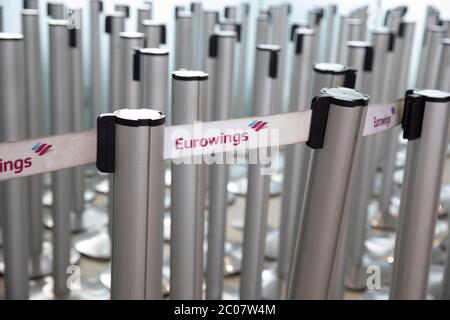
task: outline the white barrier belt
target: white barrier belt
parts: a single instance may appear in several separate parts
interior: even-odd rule
[[[0,144],[0,181],[14,178],[28,176],[92,163],[96,162],[97,136],[96,130],[81,132],[50,136],[22,141]]]
[[[370,104],[367,108],[365,123],[363,132],[363,136],[372,135],[383,131],[388,130],[400,124],[402,120],[403,106],[403,98],[391,103]]]
[[[252,149],[285,145],[307,141],[309,136],[311,117],[311,110],[304,112],[297,112],[266,116],[226,120],[201,123],[200,122],[193,125],[178,125],[165,128],[164,149],[164,159],[172,159],[186,157],[196,155],[201,155]]]
[[[195,155],[202,155],[285,145],[304,142],[308,140],[312,111],[305,111],[258,117],[245,118],[166,127],[164,135],[164,159],[172,159]],[[97,139],[96,129],[84,132],[56,135],[0,144],[0,181],[89,164],[95,163],[96,159]],[[401,122],[403,102],[400,100],[393,103],[369,105],[362,136],[370,135],[393,128]]]

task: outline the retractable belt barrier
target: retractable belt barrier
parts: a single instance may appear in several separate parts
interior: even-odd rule
[[[164,159],[177,159],[194,155],[204,155],[225,152],[281,146],[298,143],[307,142],[309,137],[312,110],[302,112],[293,112],[266,116],[235,119],[220,121],[202,122],[186,125],[178,125],[165,127],[164,134]],[[0,181],[29,176],[89,164],[95,163],[97,154],[97,129],[88,131],[35,138],[21,141],[4,143],[0,143]],[[403,98],[390,103],[373,104],[368,106],[365,121],[363,136],[372,135],[392,128],[401,123],[403,108]],[[279,130],[278,139],[260,139],[267,136],[264,129]]]

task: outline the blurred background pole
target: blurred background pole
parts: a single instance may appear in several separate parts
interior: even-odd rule
[[[70,74],[69,34],[67,21],[63,20],[49,20],[50,38],[50,88],[52,88],[50,95],[50,103],[52,112],[51,121],[53,125],[52,130],[52,134],[60,134],[69,132],[73,130],[72,123],[72,114],[70,96],[70,78],[66,75]],[[55,297],[65,297],[69,292],[67,285],[67,268],[70,264],[70,220],[72,192],[71,175],[71,169],[65,169],[52,173],[52,184],[54,200],[52,209],[54,225],[53,232],[53,246],[54,252],[53,267],[54,293]]]
[[[204,271],[203,264],[204,224],[204,195],[205,189],[204,164],[195,164],[195,156],[183,158],[191,163],[172,163],[171,206],[171,234],[170,271],[170,296],[171,300],[184,299],[202,299],[202,288]],[[173,103],[173,125],[188,124],[204,120],[206,113],[208,75],[200,71],[179,70],[172,73]]]
[[[222,299],[223,287],[224,261],[225,237],[227,221],[227,202],[228,166],[225,162],[226,158],[226,154],[222,154],[223,163],[213,164],[209,167],[209,185],[208,189],[209,201],[208,246],[207,257],[206,280],[206,299],[213,299],[218,300]],[[218,31],[211,36],[210,49],[210,57],[216,59],[214,75],[214,86],[212,104],[212,121],[225,120],[230,118],[232,108],[234,64],[236,42],[237,34],[232,31]]]
[[[91,115],[89,120],[89,127],[95,127],[95,120],[102,111],[102,98],[101,91],[102,93],[101,72],[101,60],[102,52],[100,44],[100,15],[103,10],[103,5],[102,1],[96,0],[91,0],[90,3],[89,17],[90,21],[90,72],[90,77],[91,85],[90,83],[91,93],[90,99],[91,109]]]
[[[337,49],[337,53],[336,62],[343,64],[346,64],[347,60],[348,52],[347,41],[355,41],[362,40],[361,37],[362,23],[361,19],[352,18],[344,16],[341,16],[340,20],[339,39]]]
[[[29,278],[28,259],[30,253],[29,238],[29,202],[23,199],[29,199],[28,192],[29,181],[26,177],[2,182],[5,204],[2,219],[2,230],[5,270],[5,299],[24,300],[29,298],[29,289],[28,282]],[[24,38],[22,34],[0,33],[0,103],[2,107],[0,111],[0,126],[2,141],[16,141],[25,139],[27,135],[26,87],[24,44]]]
[[[265,247],[265,239],[266,235],[270,180],[270,175],[262,173],[263,168],[261,154],[267,155],[267,149],[266,152],[257,149],[253,157],[258,162],[254,164],[249,164],[248,177],[248,190],[245,213],[242,267],[240,289],[240,299],[250,299],[252,300],[261,299],[262,291],[262,276]],[[255,64],[255,69],[253,100],[253,112],[254,116],[260,116],[274,113],[274,108],[277,100],[277,80],[280,75],[278,73],[280,66],[278,58],[282,47],[275,45],[265,45],[261,44],[257,46],[257,52]]]
[[[57,19],[60,20],[65,19],[66,15],[65,14],[65,8],[64,3],[60,2],[48,2],[47,5],[47,15],[53,19]]]
[[[137,8],[137,31],[142,33],[144,32],[142,22],[145,20],[151,20],[153,15],[152,12],[152,7],[150,4],[146,4]]]
[[[175,11],[175,44],[174,51],[175,61],[174,66],[175,70],[182,69],[192,69],[194,62],[194,38],[193,34],[194,30],[193,25],[193,17],[192,13],[186,12],[179,12]]]
[[[141,24],[142,26],[142,31],[145,35],[145,44],[146,48],[159,48],[161,45],[166,44],[166,25],[162,23],[158,22],[154,20],[142,20]]]

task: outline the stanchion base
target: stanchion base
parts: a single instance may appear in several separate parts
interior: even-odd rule
[[[239,300],[240,293],[239,292],[239,287],[232,286],[230,285],[224,285],[224,287],[222,295],[222,299],[225,300]]]
[[[236,243],[230,241],[226,241],[225,244],[224,268],[224,276],[230,276],[238,274],[241,272],[242,256],[242,246]]]
[[[110,190],[109,185],[109,179],[107,176],[103,176],[101,175],[93,178],[92,178],[91,182],[95,191],[101,194],[108,195]]]
[[[281,285],[276,268],[274,267],[270,267],[267,269],[263,270],[262,275],[262,299],[275,300],[276,300],[280,299]]]
[[[53,193],[51,189],[52,188],[46,188],[43,193],[42,198],[42,202],[43,206],[47,207],[51,207],[53,204]],[[89,202],[93,201],[96,195],[96,192],[91,188],[86,188],[84,192],[84,198],[85,202]]]
[[[441,300],[442,298],[443,282],[444,270],[444,266],[442,265],[431,265],[429,277],[428,282],[428,294],[437,300]]]
[[[380,288],[382,289],[377,289],[369,290],[365,292],[360,296],[359,300],[389,300],[389,288]]]
[[[362,265],[357,267],[352,267],[346,280],[346,288],[350,290],[367,290],[367,278],[373,274],[367,272],[369,266],[375,266],[379,267],[381,279],[381,285],[389,285],[391,281],[393,265],[386,260],[380,260],[374,259],[368,255],[366,253],[363,257]]]
[[[170,266],[168,265],[168,261],[163,263],[162,274],[163,274],[162,279],[162,284],[163,296],[167,296],[169,294],[170,288]],[[109,264],[107,268],[101,273],[100,277],[100,281],[102,285],[109,289],[111,288],[111,265]]]
[[[169,188],[170,188],[171,184],[171,166],[169,166],[165,169],[164,182],[165,186]]]
[[[275,260],[278,259],[279,253],[279,231],[278,229],[274,229],[272,230],[267,232],[266,238],[265,251],[265,257],[271,260]]]
[[[235,181],[247,176],[248,172],[248,165],[242,164],[236,164],[234,165],[230,165],[229,168],[229,181]]]
[[[73,241],[74,247],[78,252],[87,257],[102,260],[109,260],[111,257],[111,240],[109,234],[107,230],[101,230],[97,231],[92,231],[86,232],[76,236]]]
[[[53,248],[52,243],[48,241],[44,241],[42,247],[42,253],[38,256],[34,262],[30,259],[29,264],[29,271],[30,279],[34,279],[43,277],[52,274],[53,270]],[[70,255],[70,263],[74,265],[80,262],[81,256],[78,252],[71,248]],[[3,275],[5,270],[4,253],[4,248],[0,248],[0,275]]]
[[[85,211],[81,215],[81,222],[74,212],[71,213],[71,232],[76,233],[88,230],[97,230],[107,225],[108,223],[108,213],[106,208],[102,206],[95,204],[90,203],[85,205]],[[44,209],[43,221],[45,228],[52,229],[54,225],[53,218],[51,213],[51,209]]]
[[[101,283],[97,279],[87,278],[81,278],[80,284],[81,289],[75,289],[71,290],[66,296],[60,297],[55,297],[53,290],[53,279],[50,277],[45,277],[45,278],[37,280],[30,281],[30,300],[110,300],[110,293],[108,289]]]
[[[229,192],[230,192],[237,195],[238,196],[246,196],[247,194],[247,186],[248,182],[247,180],[247,176],[245,176],[235,181],[231,181],[229,182],[227,187]],[[276,178],[272,178],[270,184],[270,196],[272,197],[277,196],[281,194],[282,186],[281,178],[279,176],[275,175]]]

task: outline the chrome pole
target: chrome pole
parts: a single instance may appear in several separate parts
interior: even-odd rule
[[[166,44],[166,25],[162,23],[158,22],[154,20],[142,20],[141,24],[142,26],[142,31],[145,35],[145,46],[148,48],[159,48],[161,45]]]
[[[137,8],[137,31],[141,33],[144,33],[143,22],[145,20],[151,20],[152,18],[152,7],[150,4],[146,4],[148,5],[141,6]]]
[[[65,19],[65,8],[64,3],[60,2],[48,2],[47,5],[47,15],[53,19],[57,19],[61,20]]]
[[[188,12],[176,12],[175,29],[175,58],[174,69],[191,69],[194,63],[193,24],[193,17],[192,13]]]
[[[100,42],[100,26],[99,17],[103,9],[103,2],[98,0],[92,0],[90,3],[89,17],[90,21],[90,69],[91,93],[90,101],[92,114],[91,115],[89,124],[90,128],[95,126],[94,120],[98,115],[102,113],[102,100],[101,61],[102,52]]]
[[[29,280],[28,259],[30,251],[29,226],[29,202],[23,200],[28,198],[28,190],[29,180],[23,179],[15,179],[2,183],[5,204],[2,219],[2,230],[5,270],[5,298],[9,300],[21,300],[28,299],[29,295],[28,278]],[[27,135],[26,128],[27,113],[26,106],[26,86],[24,44],[24,36],[20,34],[0,33],[0,83],[0,102],[2,106],[0,110],[1,132],[2,141],[16,141],[25,139]],[[2,170],[14,170],[18,160],[8,159],[2,159]],[[32,156],[27,160],[32,162]],[[23,166],[25,160],[20,160]]]
[[[340,19],[339,39],[338,44],[336,61],[341,64],[345,64],[348,58],[348,52],[347,41],[354,41],[363,40],[360,38],[362,27],[362,23],[361,19],[357,19],[343,16]]]
[[[263,175],[261,171],[262,167],[261,163],[249,164],[248,177],[248,188],[245,215],[242,268],[240,288],[240,299],[260,299],[262,294],[261,281],[265,248],[265,242],[267,223],[269,193],[270,175]],[[270,114],[274,111],[274,107],[276,103],[277,83],[279,64],[278,58],[281,47],[276,45],[258,45],[255,66],[255,72],[253,98],[253,115],[258,116]],[[261,161],[260,156],[257,161]]]

